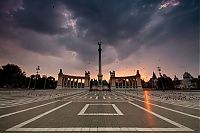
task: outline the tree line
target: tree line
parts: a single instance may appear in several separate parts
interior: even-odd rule
[[[197,78],[193,78],[192,75],[190,80],[189,78],[188,84],[192,85],[188,88],[180,88],[181,84],[183,84],[183,80],[179,80],[175,75],[174,79],[172,79],[168,76],[165,74],[161,75],[160,77],[156,77],[155,73],[153,71],[153,75],[148,82],[142,82],[143,89],[144,88],[153,88],[157,90],[176,90],[185,89],[200,90],[200,76]]]
[[[14,64],[8,64],[0,67],[0,88],[20,88],[37,89],[55,89],[57,84],[57,83],[54,77],[50,76],[49,77],[45,76],[45,75],[41,77],[39,74],[33,74],[29,77],[27,77],[25,72],[18,66]]]

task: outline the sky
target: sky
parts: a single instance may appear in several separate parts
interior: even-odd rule
[[[85,71],[90,71],[92,78],[97,78],[98,70],[98,41],[102,42],[102,60],[103,78],[109,80],[109,71],[115,70],[117,76],[135,75],[138,69],[142,77],[146,81],[152,77],[153,70],[158,75],[157,67],[160,66],[163,73],[172,78],[176,75],[181,79],[184,72],[189,72],[193,77],[197,77],[200,73],[199,34],[199,17],[200,7],[199,0],[0,0],[0,66],[10,63],[17,64],[25,71],[27,76],[36,73],[36,68],[39,64],[41,70],[38,72],[42,75],[52,76],[57,77],[60,68],[65,74],[72,75],[84,75]]]

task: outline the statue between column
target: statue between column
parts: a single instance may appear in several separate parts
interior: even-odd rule
[[[84,88],[89,89],[90,87],[90,71],[85,71],[85,79]]]

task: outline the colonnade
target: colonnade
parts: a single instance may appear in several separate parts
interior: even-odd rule
[[[65,75],[64,77],[63,75],[62,82],[62,86],[65,88],[84,88],[85,77],[75,76]]]
[[[90,85],[90,74],[89,70],[87,73],[85,70],[85,76],[79,76],[65,75],[62,73],[62,69],[60,69],[60,71],[58,75],[58,78],[57,89],[75,88],[84,88],[89,89]]]
[[[115,71],[110,72],[110,85],[111,89],[121,88],[125,88],[129,89],[133,88],[138,89],[142,89],[141,81],[141,77],[139,73],[139,70],[137,70],[137,74],[132,76],[116,77],[115,75]]]
[[[118,88],[137,88],[137,84],[136,79],[135,77],[116,77],[115,80],[115,87]]]

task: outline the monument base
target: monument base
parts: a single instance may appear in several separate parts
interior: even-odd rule
[[[63,87],[58,85],[56,88],[57,89],[63,89]]]

